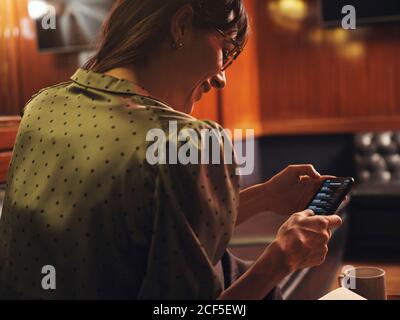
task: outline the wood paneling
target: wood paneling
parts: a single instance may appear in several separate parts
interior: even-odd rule
[[[27,6],[28,0],[19,0],[15,2],[17,9],[19,19],[20,35],[19,40],[20,46],[23,50],[19,59],[21,68],[22,80],[21,94],[24,105],[29,100],[32,95],[42,88],[56,84],[63,81],[68,81],[70,76],[75,72],[78,66],[78,57],[76,53],[43,53],[38,51],[35,27],[33,20],[29,16]]]
[[[20,94],[21,76],[19,65],[20,50],[19,43],[19,36],[20,32],[19,25],[19,19],[15,0],[2,0],[0,3],[0,115],[17,115],[22,101]]]
[[[11,160],[12,154],[12,152],[1,152],[0,155],[0,184],[5,183],[7,179],[7,173],[9,164]]]
[[[320,0],[300,0],[292,1],[300,7],[285,8],[280,0],[244,0],[252,21],[253,31],[245,51],[227,72],[228,85],[222,93],[222,123],[227,128],[254,128],[257,135],[316,134],[373,131],[400,130],[400,39],[400,23],[366,25],[353,30],[322,28],[320,18]]]
[[[0,124],[0,184],[6,181],[7,172],[10,160],[11,160],[12,152],[19,125],[20,121],[20,117],[2,117]]]
[[[348,31],[340,29],[325,29],[320,26],[319,0],[309,0],[303,1],[306,11],[303,19],[294,20],[273,9],[278,0],[256,1],[257,41],[259,46],[260,96],[262,115],[263,132],[269,134],[280,133],[305,133],[348,132],[370,130],[400,129],[400,32],[400,23],[384,25],[371,25]]]
[[[251,32],[250,39],[244,51],[226,72],[227,84],[226,88],[222,92],[222,119],[224,127],[231,129],[254,129],[257,136],[262,133],[261,111],[260,106],[259,77],[258,44],[257,39],[259,30],[254,19],[258,2],[264,2],[257,0],[244,0],[245,4],[251,20]]]
[[[308,134],[323,134],[346,133],[373,131],[379,132],[380,131],[395,130],[400,131],[400,115],[391,117],[385,116],[366,116],[342,118],[336,118],[332,117],[328,118],[320,118],[298,119],[286,119],[265,121],[264,126],[262,131],[264,135],[285,135]]]
[[[12,150],[14,144],[18,129],[20,121],[20,117],[3,117],[1,118],[0,127],[0,152],[3,151]]]
[[[304,16],[292,17],[283,15],[277,9],[279,0],[244,0],[251,18],[252,31],[250,40],[245,51],[227,72],[227,86],[221,94],[214,90],[205,96],[196,106],[194,115],[200,118],[218,121],[228,128],[254,128],[257,135],[350,132],[358,131],[400,129],[400,51],[400,23],[359,27],[355,32],[336,29],[325,29],[320,26],[319,0],[297,0],[305,5]],[[76,54],[59,54],[39,53],[36,46],[35,27],[27,12],[27,0],[2,0],[0,4],[0,67],[0,115],[17,115],[27,100],[39,89],[68,79],[78,66]]]
[[[78,58],[77,54],[62,54],[42,53],[38,51],[35,26],[33,21],[29,16],[27,6],[29,0],[2,0],[0,3],[0,115],[19,115],[23,107],[30,97],[40,89],[69,79],[78,66]]]

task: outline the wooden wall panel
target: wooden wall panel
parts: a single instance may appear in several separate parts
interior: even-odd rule
[[[250,39],[244,51],[226,72],[227,84],[226,88],[222,92],[222,120],[225,127],[231,129],[254,129],[256,134],[260,136],[262,127],[260,104],[259,79],[259,69],[258,48],[257,35],[259,31],[255,22],[254,17],[257,6],[257,2],[263,2],[259,0],[245,0],[245,4],[251,20],[251,30]]]
[[[400,40],[400,23],[362,27],[355,31],[325,29],[320,26],[319,0],[295,0],[305,5],[304,16],[299,18],[287,17],[276,11],[278,0],[244,0],[252,20],[253,31],[246,50],[226,73],[228,85],[221,94],[214,90],[208,94],[196,105],[195,116],[220,122],[227,128],[254,128],[257,135],[269,134],[324,133],[400,129]],[[77,54],[57,54],[41,53],[37,51],[34,25],[27,13],[27,0],[2,0],[0,4],[0,115],[17,115],[27,100],[39,89],[68,79],[78,66]]]
[[[2,0],[0,3],[0,115],[18,115],[25,104],[30,98],[35,93],[40,89],[67,80],[73,74],[78,66],[78,57],[76,53],[68,54],[63,54],[43,53],[38,51],[36,40],[36,30],[33,20],[29,17],[28,10],[28,0]]]
[[[8,167],[11,160],[12,154],[11,150],[10,152],[1,152],[0,155],[0,184],[5,183],[7,179],[7,177]]]
[[[12,153],[13,148],[19,125],[20,121],[20,117],[3,117],[0,123],[0,184],[6,182],[7,171],[8,169],[9,163],[11,159]]]
[[[18,129],[20,121],[20,117],[2,117],[2,121],[0,123],[0,152],[12,150],[14,144]]]
[[[400,50],[400,23],[384,25],[371,25],[348,31],[340,29],[327,29],[320,26],[319,0],[299,1],[305,4],[305,17],[298,20],[280,16],[279,12],[273,9],[278,0],[256,1],[256,20],[259,49],[261,120],[264,134],[347,132],[374,130],[400,129]]]
[[[21,93],[24,105],[32,95],[42,88],[56,84],[63,81],[68,81],[70,76],[75,72],[78,67],[78,55],[75,53],[47,53],[39,52],[37,47],[36,32],[34,22],[29,16],[27,6],[28,0],[19,0],[14,2],[16,3],[19,19],[19,23],[21,31],[19,39],[21,48],[23,48],[23,53],[20,59],[22,78],[22,91]]]
[[[19,27],[19,19],[15,0],[2,0],[0,3],[0,116],[5,115],[13,115],[18,114],[22,100],[20,95],[21,77],[19,61],[20,56],[19,37],[20,30]]]

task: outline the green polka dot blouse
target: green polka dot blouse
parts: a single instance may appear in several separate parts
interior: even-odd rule
[[[146,134],[151,129],[157,128],[166,131],[170,121],[177,121],[178,129],[189,127],[197,131],[204,129],[223,129],[212,121],[201,121],[174,109],[148,96],[131,82],[79,68],[70,81],[42,90],[31,99],[24,109],[9,169],[3,212],[0,221],[0,298],[43,299],[213,299],[220,295],[222,285],[213,268],[224,252],[230,239],[237,215],[239,192],[236,164],[206,165],[150,165],[146,160],[146,150],[150,143],[146,141]],[[44,266],[54,266],[56,289],[44,286],[47,274],[42,272]]]

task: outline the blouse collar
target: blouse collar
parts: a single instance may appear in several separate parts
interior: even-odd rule
[[[116,78],[112,76],[83,69],[79,68],[71,78],[71,80],[81,85],[86,87],[109,92],[130,95],[140,95],[150,97],[150,94],[143,88],[138,85],[131,82],[127,80],[123,79]]]
[[[71,78],[71,80],[80,85],[85,87],[112,93],[117,94],[132,95],[137,95],[145,97],[151,100],[161,107],[167,108],[173,110],[173,108],[165,103],[151,96],[148,91],[136,84],[128,80],[122,79],[117,78],[106,74],[94,72],[94,71],[79,68]]]

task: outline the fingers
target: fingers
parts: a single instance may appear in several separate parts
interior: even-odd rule
[[[328,235],[330,240],[331,236],[332,238],[332,233],[331,229],[327,229]]]
[[[328,250],[328,244],[332,234],[330,229],[339,226],[342,222],[341,218],[337,215],[327,216],[314,215],[313,211],[308,209],[300,212],[294,213],[282,226],[278,232],[276,241],[280,244],[287,256],[291,268],[306,267],[318,265],[322,264],[326,257]]]
[[[337,215],[331,215],[329,216],[324,216],[325,219],[327,219],[328,223],[327,229],[332,229],[341,225],[342,223],[342,219]]]
[[[324,180],[329,179],[333,179],[337,178],[337,176],[329,175],[324,175],[320,177],[324,179]]]
[[[294,213],[293,216],[296,216],[304,218],[310,217],[315,215],[313,211],[309,209],[299,212]]]
[[[309,216],[300,221],[299,224],[318,233],[318,232],[321,233],[326,232],[330,235],[331,234],[330,229],[332,229],[341,225],[342,224],[342,220],[339,216],[335,215],[331,215],[333,216]]]
[[[328,247],[325,245],[319,252],[315,253],[311,259],[310,264],[314,266],[318,266],[322,264],[325,260],[328,252]]]
[[[306,195],[308,198],[311,197],[319,190],[325,179],[321,177],[319,178],[312,178],[308,176],[302,176],[301,175],[300,180],[304,185],[305,190],[309,190],[308,191]],[[311,199],[307,199],[308,201]]]
[[[308,176],[312,178],[320,178],[321,176],[314,167],[313,165],[309,164],[305,164],[303,165],[293,165],[289,166],[290,170],[292,170],[299,176]]]
[[[317,247],[317,249],[320,245],[324,245],[328,243],[331,237],[331,233],[327,231],[330,229],[319,231],[309,228],[307,228],[302,230],[305,235],[306,235],[309,242],[310,247]]]
[[[316,215],[317,216],[308,216],[303,219],[299,221],[299,224],[305,227],[313,230],[317,232],[319,232],[328,229],[329,222],[328,221],[324,216],[320,216]]]
[[[313,233],[315,237],[320,238],[321,242],[326,242],[330,239],[332,234],[331,229],[339,226],[342,224],[342,220],[339,216],[335,215],[329,216],[314,216],[304,212],[297,214],[300,218],[297,223],[302,226],[303,230],[310,233]]]

